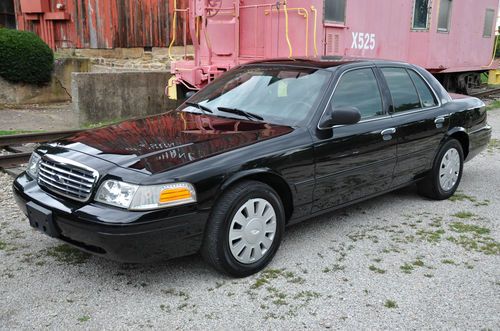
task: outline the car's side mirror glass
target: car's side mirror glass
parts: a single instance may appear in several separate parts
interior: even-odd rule
[[[320,128],[330,128],[336,125],[348,125],[358,123],[361,118],[360,110],[356,107],[341,107],[337,108],[331,109],[326,119],[321,123]]]

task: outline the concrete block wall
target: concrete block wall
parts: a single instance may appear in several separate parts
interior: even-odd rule
[[[85,72],[90,70],[91,65],[90,60],[78,58],[65,58],[56,60],[51,81],[47,84],[41,86],[22,83],[12,83],[0,78],[0,105],[44,104],[71,101],[71,73],[76,72]]]
[[[81,125],[156,114],[176,108],[179,102],[169,100],[165,94],[165,88],[171,76],[170,72],[135,71],[133,72],[112,72],[72,73],[72,82],[73,109],[77,114]]]

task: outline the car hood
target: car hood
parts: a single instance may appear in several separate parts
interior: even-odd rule
[[[174,111],[160,115],[125,121],[114,125],[82,132],[50,144],[94,156],[122,167],[152,174],[162,172],[202,159],[261,141],[289,133],[294,130],[291,127],[252,121],[234,119],[183,112]]]

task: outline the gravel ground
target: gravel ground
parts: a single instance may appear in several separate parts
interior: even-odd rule
[[[258,329],[340,328],[347,329],[500,329],[500,195],[500,130],[496,129],[489,149],[466,165],[459,193],[451,200],[439,202],[426,200],[417,195],[414,187],[401,190],[290,228],[276,257],[265,271],[244,279],[231,279],[218,274],[204,264],[198,255],[154,265],[123,265],[81,253],[30,229],[26,219],[17,209],[12,197],[10,186],[12,178],[0,173],[0,329],[136,329],[147,328],[184,329],[227,329],[231,328]],[[490,111],[490,124],[500,129],[500,110]]]
[[[25,130],[29,131],[34,130],[45,130],[49,131],[66,130],[74,128],[78,128],[78,116],[72,110],[71,103],[61,103],[63,104],[40,105],[29,105],[17,108],[8,108],[0,106],[0,130]]]

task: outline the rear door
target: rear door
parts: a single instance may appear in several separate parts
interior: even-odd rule
[[[392,134],[392,119],[388,112],[388,107],[373,68],[369,67],[362,67],[348,70],[341,74],[330,101],[327,106],[331,109],[347,106],[357,107],[362,115],[361,122],[351,125],[334,126],[331,131],[321,130],[327,137],[320,138],[317,134],[314,145],[316,168],[316,183],[312,213],[332,208],[373,194],[385,190],[391,186],[393,172],[396,162],[396,141]]]
[[[409,182],[422,175],[431,168],[436,151],[447,129],[449,120],[448,115],[443,113],[438,97],[424,78],[416,71],[409,67],[381,67],[380,71],[386,83],[392,97],[391,112],[396,130],[395,136],[398,144],[398,159],[394,174],[393,186],[397,186]]]

